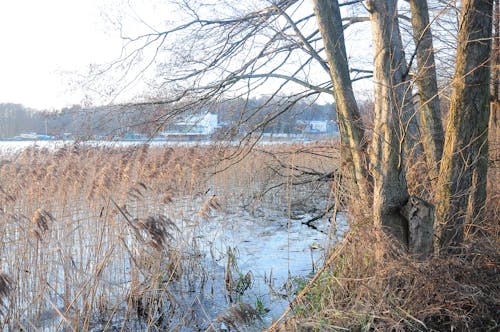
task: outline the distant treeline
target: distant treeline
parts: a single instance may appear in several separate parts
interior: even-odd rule
[[[252,130],[256,127],[265,132],[294,133],[301,124],[308,121],[336,121],[335,104],[323,104],[299,102],[290,109],[282,110],[279,102],[266,104],[264,99],[256,99],[244,100],[237,99],[218,102],[217,104],[189,109],[181,113],[177,107],[174,112],[164,105],[152,103],[101,106],[86,108],[76,105],[56,111],[44,111],[28,108],[20,104],[6,103],[0,104],[0,138],[11,138],[26,133],[36,133],[59,137],[69,134],[75,137],[88,138],[98,136],[116,136],[120,137],[132,132],[148,136],[153,135],[171,122],[175,122],[185,114],[194,114],[206,112],[217,113],[218,121],[222,128],[233,128],[241,132]]]

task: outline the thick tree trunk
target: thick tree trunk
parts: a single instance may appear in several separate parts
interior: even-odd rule
[[[497,121],[500,103],[499,100],[499,84],[500,58],[499,21],[499,5],[498,0],[495,0],[495,6],[492,22],[494,26],[493,33],[493,39],[490,66],[491,83],[490,86],[490,114],[483,114],[479,122],[482,127],[478,129],[478,134],[480,138],[477,143],[480,149],[479,153],[481,154],[478,161],[478,165],[474,170],[472,180],[472,193],[469,198],[466,218],[465,223],[472,226],[477,225],[481,225],[485,220],[485,206],[487,195],[487,177],[492,176],[493,179],[498,179],[496,174],[489,174],[488,166],[490,143],[489,136],[492,138],[491,143],[493,143],[493,149],[497,149],[498,140],[497,131]],[[489,135],[490,130],[494,131],[492,136]],[[499,160],[497,158],[492,160]]]
[[[337,110],[340,134],[345,153],[347,158],[352,160],[352,164],[351,169],[353,177],[357,184],[358,195],[362,202],[370,202],[370,186],[367,169],[367,157],[366,152],[367,144],[363,125],[356,100],[353,92],[345,46],[344,36],[338,0],[313,0],[314,11],[316,16],[320,32],[322,36],[332,81]]]
[[[418,259],[424,260],[430,256],[433,252],[433,236],[434,214],[435,209],[433,205],[428,203],[425,201],[416,197],[411,197],[406,205],[401,210],[401,212],[408,221],[409,227],[409,234],[408,245],[409,253]]]
[[[439,163],[442,156],[444,136],[441,118],[434,54],[432,34],[430,26],[428,8],[426,0],[410,0],[411,15],[411,21],[413,29],[413,36],[416,47],[417,71],[417,77],[416,81],[418,87],[420,108],[419,109],[424,151],[430,180],[434,184],[436,184],[439,171]]]
[[[372,170],[374,182],[374,194],[373,209],[375,225],[388,231],[406,245],[408,240],[408,224],[406,219],[401,215],[400,210],[408,200],[408,195],[405,176],[403,156],[404,125],[402,121],[402,112],[404,108],[405,96],[408,92],[405,88],[405,75],[407,70],[399,30],[396,0],[372,0],[366,2],[370,15],[374,47],[375,114],[373,141]]]
[[[486,189],[487,159],[488,147],[487,143],[489,112],[489,89],[491,44],[492,12],[493,0],[463,0],[462,5],[462,12],[460,21],[455,73],[443,154],[439,179],[436,217],[437,233],[440,239],[440,247],[445,250],[461,245],[464,237],[464,227],[467,222],[475,220],[484,205]]]

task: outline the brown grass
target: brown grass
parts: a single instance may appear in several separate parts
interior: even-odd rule
[[[335,144],[257,147],[244,160],[235,148],[199,147],[87,147],[83,145],[70,145],[56,151],[33,147],[16,154],[0,156],[0,228],[2,257],[0,268],[0,303],[3,328],[12,330],[61,329],[120,328],[127,329],[172,329],[194,325],[189,309],[173,322],[165,318],[178,314],[181,306],[171,292],[170,285],[187,290],[207,279],[196,238],[200,223],[219,213],[231,213],[240,208],[261,216],[268,207],[282,209],[283,214],[293,218],[293,213],[321,214],[328,210],[348,209],[351,216],[350,230],[343,244],[333,249],[327,264],[294,302],[292,316],[275,324],[283,330],[341,331],[345,330],[416,331],[441,330],[470,330],[485,331],[499,329],[500,288],[498,280],[500,262],[499,195],[495,180],[490,177],[486,221],[469,229],[462,254],[443,258],[435,257],[425,262],[417,262],[397,248],[387,247],[383,255],[378,251],[370,220],[355,215],[356,209],[338,198],[349,200],[349,191],[338,172],[339,153]],[[214,317],[197,317],[206,325],[223,322],[228,326],[243,326],[255,312],[244,304],[238,304]],[[410,185],[418,196],[432,197],[422,164],[417,162],[409,174]],[[498,174],[498,163],[494,160],[492,174]]]
[[[327,264],[311,281],[291,305],[291,315],[285,315],[271,327],[269,331],[477,331],[500,331],[500,230],[499,197],[497,180],[490,174],[498,174],[499,162],[491,161],[485,219],[474,225],[467,225],[465,242],[460,253],[441,257],[434,256],[424,262],[416,260],[398,247],[393,246],[391,239],[384,237],[381,242],[387,243],[382,252],[380,246],[376,246],[377,241],[371,220],[355,214],[351,204],[350,229],[344,240],[333,249]],[[416,194],[431,200],[432,195],[423,164],[417,162],[409,172],[409,182]]]
[[[498,280],[500,260],[498,241],[493,244],[486,239],[470,239],[468,248],[462,255],[443,258],[436,257],[424,262],[418,262],[396,248],[390,249],[384,256],[384,261],[380,264],[376,263],[375,239],[367,229],[361,228],[350,232],[346,239],[349,243],[343,246],[329,266],[297,301],[294,307],[294,314],[281,324],[276,324],[277,329],[285,331],[446,331],[496,331],[499,327],[498,317],[500,305],[500,284]]]
[[[303,209],[313,208],[329,192],[329,180],[317,181],[322,172],[331,172],[335,154],[331,145],[312,145],[307,149],[300,145],[272,146],[254,150],[249,156],[225,171],[220,171],[239,160],[235,148],[199,147],[92,147],[76,144],[55,150],[33,147],[14,154],[0,155],[0,218],[4,221],[0,226],[2,258],[0,265],[0,298],[4,309],[0,326],[12,330],[35,330],[39,328],[88,330],[93,327],[109,329],[119,326],[125,329],[168,329],[196,323],[182,318],[170,323],[164,316],[175,313],[179,306],[169,289],[170,285],[181,288],[197,284],[206,277],[196,239],[199,221],[212,218],[215,214],[244,208],[251,212],[257,212],[267,206],[282,206],[285,214],[292,201],[310,200]],[[203,317],[206,324],[216,317]],[[290,181],[298,183],[292,190]]]

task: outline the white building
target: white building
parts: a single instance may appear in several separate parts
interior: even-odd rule
[[[194,134],[199,135],[209,135],[213,134],[217,126],[218,122],[218,118],[217,114],[211,113],[204,113],[206,114],[194,115],[190,116],[181,121],[176,122],[167,128],[165,135],[190,135]]]

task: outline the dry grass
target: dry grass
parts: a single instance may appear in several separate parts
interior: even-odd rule
[[[297,301],[294,307],[294,314],[281,325],[277,324],[280,330],[287,331],[468,331],[495,331],[499,329],[500,285],[498,277],[500,267],[499,242],[493,243],[486,239],[469,239],[469,245],[463,255],[443,258],[436,257],[424,262],[418,262],[396,248],[389,248],[382,263],[376,263],[375,237],[363,226],[357,230],[350,231],[344,243],[329,266]]]
[[[485,217],[480,223],[466,227],[465,243],[460,253],[441,257],[433,257],[426,261],[418,261],[399,248],[391,246],[392,240],[383,237],[382,242],[389,244],[381,251],[371,220],[351,214],[350,229],[343,242],[335,247],[326,265],[298,296],[292,306],[292,314],[277,322],[270,330],[292,331],[500,331],[500,225],[498,184],[491,174],[498,174],[498,162],[491,161]],[[433,197],[425,174],[421,173],[423,165],[417,162],[411,171],[410,176],[415,192],[425,197]]]
[[[129,329],[169,329],[196,324],[171,291],[171,286],[184,293],[203,286],[207,278],[197,241],[200,221],[212,218],[214,214],[244,208],[257,213],[266,206],[281,206],[285,214],[291,204],[310,198],[304,209],[312,209],[318,201],[328,199],[330,180],[316,181],[323,172],[331,172],[336,152],[331,146],[272,146],[254,150],[251,155],[225,171],[221,171],[234,162],[235,148],[220,149],[214,146],[200,147],[91,147],[75,144],[56,150],[33,147],[18,153],[0,156],[0,226],[2,259],[0,263],[0,296],[3,309],[0,326],[10,330],[36,330],[40,328],[77,330],[122,328]],[[216,317],[203,316],[206,325]],[[165,319],[174,316],[179,319]]]
[[[214,323],[241,328],[255,315],[253,308],[238,304],[215,316],[195,310],[197,303],[180,303],[173,290],[189,293],[206,287],[207,276],[197,238],[201,231],[200,225],[218,213],[230,213],[243,208],[256,215],[264,215],[267,208],[272,207],[291,218],[295,214],[317,215],[323,213],[350,193],[337,174],[338,150],[331,144],[258,147],[241,161],[236,148],[198,147],[142,147],[138,148],[69,146],[56,150],[30,148],[16,154],[0,156],[0,227],[2,259],[0,263],[0,311],[2,327],[9,330],[36,330],[40,328],[79,330],[99,329],[160,330],[199,326],[210,328]],[[356,209],[350,209],[352,220],[349,233],[342,245],[333,249],[329,263],[294,303],[294,315],[280,327],[284,330],[342,331],[347,330],[413,331],[442,330],[498,330],[500,248],[498,218],[498,187],[490,177],[487,220],[467,234],[467,242],[462,255],[417,262],[396,248],[387,248],[383,256],[377,250],[370,220],[355,215]],[[417,194],[431,195],[417,163],[410,177]],[[348,208],[338,203],[334,209]]]

